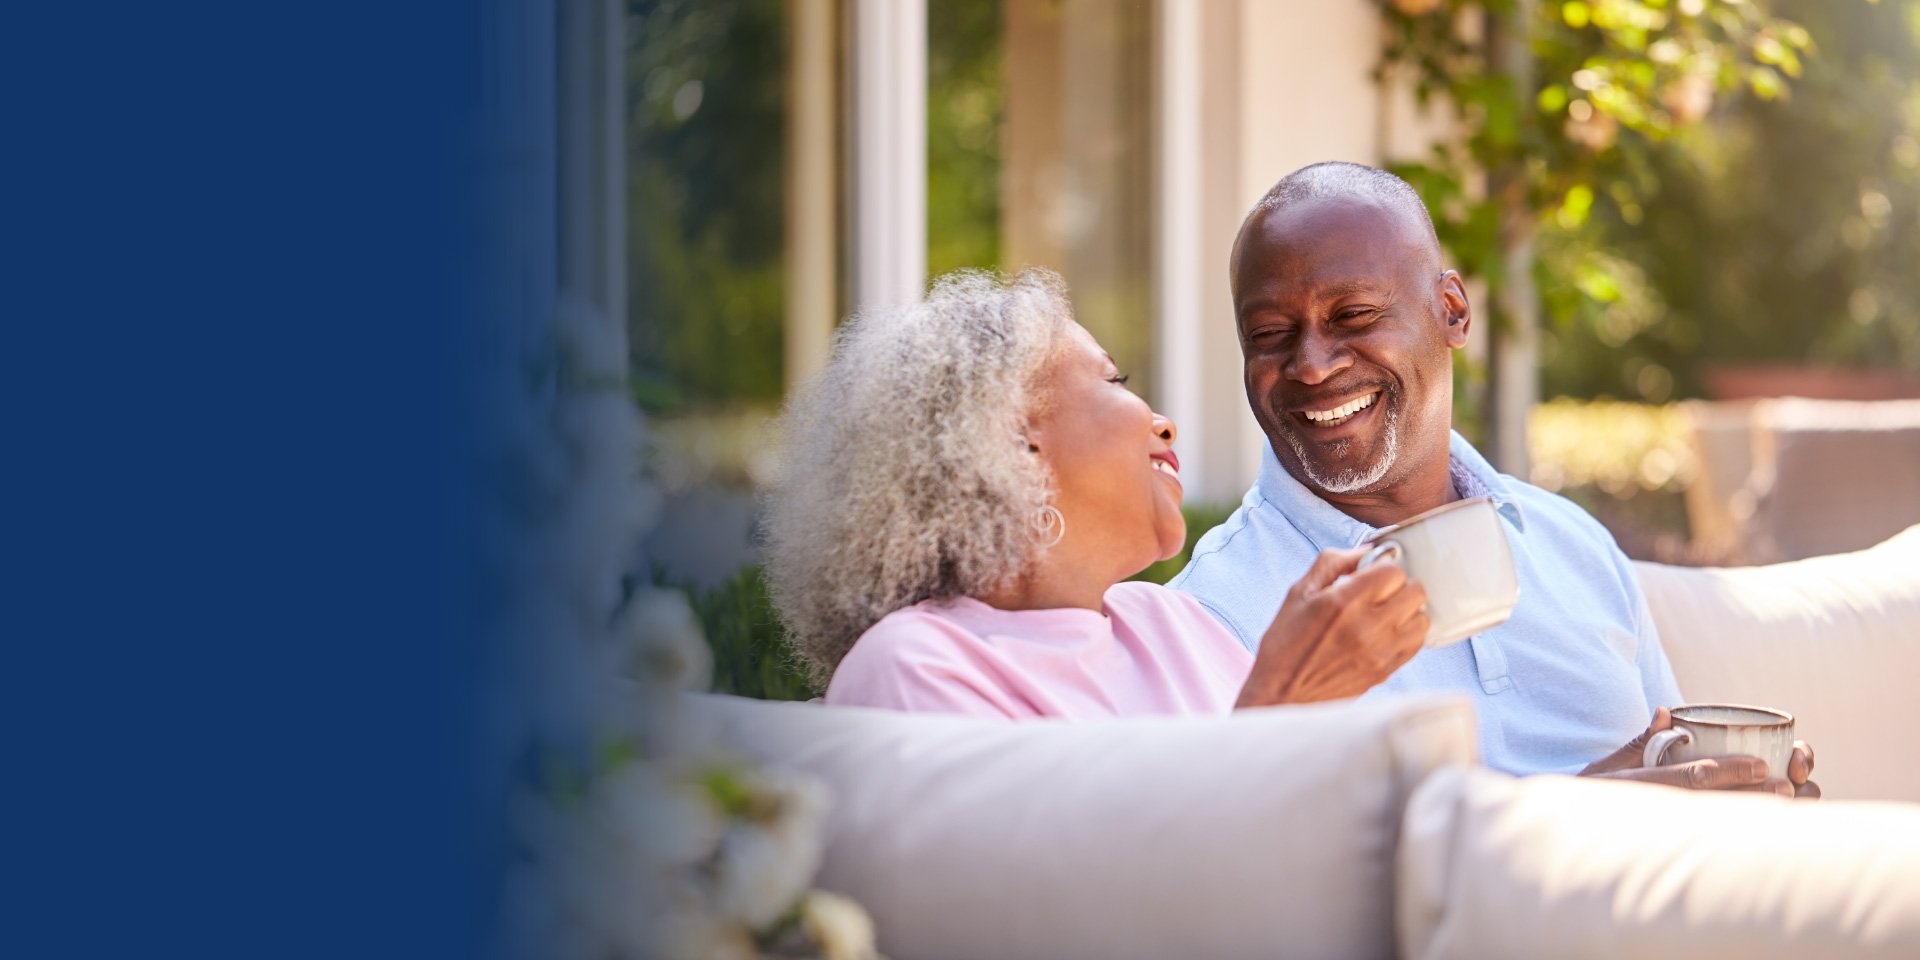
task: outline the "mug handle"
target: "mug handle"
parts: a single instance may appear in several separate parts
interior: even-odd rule
[[[1403,555],[1403,551],[1399,543],[1393,540],[1386,540],[1376,546],[1360,560],[1355,568],[1356,572],[1363,570],[1384,558],[1400,561]]]
[[[1665,754],[1672,745],[1678,743],[1683,744],[1691,742],[1693,738],[1690,732],[1683,728],[1670,728],[1654,734],[1649,740],[1643,752],[1643,767],[1656,767],[1663,764]]]

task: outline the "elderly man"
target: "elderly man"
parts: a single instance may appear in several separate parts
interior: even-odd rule
[[[1519,576],[1521,599],[1509,622],[1446,648],[1353,651],[1338,670],[1295,678],[1297,699],[1439,690],[1465,691],[1477,702],[1484,759],[1491,767],[1517,773],[1584,773],[1717,789],[1747,789],[1813,795],[1811,751],[1798,744],[1789,771],[1769,771],[1758,758],[1727,758],[1653,769],[1641,768],[1640,747],[1682,700],[1630,564],[1605,529],[1573,503],[1497,471],[1451,427],[1452,352],[1466,344],[1473,316],[1459,275],[1444,266],[1431,220],[1414,190],[1390,173],[1355,164],[1323,162],[1283,178],[1248,215],[1235,242],[1230,273],[1248,400],[1270,443],[1256,482],[1232,517],[1200,539],[1190,564],[1169,585],[1190,592],[1252,650],[1289,589],[1327,589],[1328,570],[1304,577],[1319,551],[1362,543],[1378,529],[1462,497],[1491,496],[1500,506]],[[1299,659],[1325,663],[1324,652],[1301,652]]]

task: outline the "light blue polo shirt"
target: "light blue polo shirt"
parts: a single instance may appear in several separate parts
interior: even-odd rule
[[[1498,472],[1457,432],[1450,442],[1450,468],[1461,496],[1491,496],[1500,504],[1518,573],[1520,601],[1508,622],[1457,644],[1421,652],[1361,699],[1404,693],[1444,690],[1467,693],[1476,703],[1483,759],[1488,766],[1511,773],[1574,773],[1644,731],[1654,708],[1683,702],[1631,566],[1608,532],[1580,507],[1556,495]],[[1198,540],[1190,564],[1168,583],[1191,594],[1250,649],[1255,651],[1289,589],[1323,549],[1353,547],[1377,532],[1317,497],[1285,471],[1269,447],[1256,482],[1232,516]]]

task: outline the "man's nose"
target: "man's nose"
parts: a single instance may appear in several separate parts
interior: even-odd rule
[[[1288,378],[1301,383],[1311,385],[1323,382],[1351,364],[1351,356],[1338,339],[1319,331],[1310,330],[1300,335],[1285,370]]]

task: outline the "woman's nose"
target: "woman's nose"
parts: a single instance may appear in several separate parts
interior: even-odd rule
[[[1152,428],[1154,434],[1170,444],[1177,438],[1177,427],[1170,418],[1157,413],[1153,415]]]

